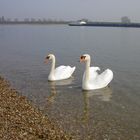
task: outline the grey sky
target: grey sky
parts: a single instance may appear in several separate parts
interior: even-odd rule
[[[73,20],[77,20],[82,18],[86,18],[95,21],[95,20],[102,21],[120,21],[121,16],[128,16],[131,20],[132,21],[140,22],[140,0],[0,0],[0,17],[4,16],[7,18],[21,18],[21,19],[34,17],[32,18],[44,18],[49,19],[47,18],[56,19]]]

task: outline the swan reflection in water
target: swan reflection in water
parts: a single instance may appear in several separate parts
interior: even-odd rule
[[[110,87],[106,87],[101,89],[96,90],[84,91],[83,90],[83,94],[86,94],[87,97],[98,96],[100,100],[101,99],[103,101],[110,101],[112,96],[112,89],[108,88]]]
[[[49,84],[51,87],[58,86],[63,86],[72,84],[72,83],[74,79],[74,77],[71,77],[71,78],[63,80],[53,81],[54,82],[49,82]]]
[[[105,88],[96,90],[87,91],[83,91],[79,90],[80,93],[80,91],[82,92],[83,104],[83,112],[82,110],[83,114],[80,118],[79,116],[79,121],[85,125],[87,125],[90,117],[90,104],[89,100],[92,98],[96,97],[100,100],[105,102],[109,102],[111,100],[112,94],[112,90],[108,87]],[[67,85],[67,86],[75,88],[74,87],[72,84],[72,83],[74,79],[72,78],[69,79],[60,81],[49,82],[50,91],[50,95],[46,98],[46,105],[45,109],[46,109],[50,108],[51,110],[51,107],[55,102],[58,95],[56,95],[60,92],[62,92],[62,89],[60,89],[65,87],[62,87]]]
[[[107,88],[103,88],[98,90],[85,91],[85,90],[81,92],[83,92],[83,96],[84,100],[83,98],[84,103],[83,112],[82,121],[83,123],[87,123],[89,119],[90,113],[89,115],[90,110],[89,112],[90,108],[90,106],[89,99],[93,97],[94,96],[95,98],[95,96],[99,98],[101,101],[108,102],[111,100],[112,94],[112,89],[109,88],[109,87],[105,87]]]
[[[50,108],[50,105],[54,103],[56,97],[58,92],[60,91],[56,89],[56,86],[62,86],[69,85],[73,82],[74,78],[72,76],[71,78],[64,80],[57,81],[49,82],[50,91],[50,95],[46,98],[48,108],[49,106]]]

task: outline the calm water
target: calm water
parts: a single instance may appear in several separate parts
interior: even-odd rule
[[[59,123],[60,127],[68,133],[73,135],[75,139],[82,140],[90,139],[103,140],[140,140],[140,29],[130,28],[109,28],[101,27],[103,28],[93,27],[72,27],[65,25],[36,26],[30,25],[7,26],[1,25],[0,28],[0,74],[6,77],[11,83],[13,87],[17,89],[31,100],[46,114],[53,120]],[[87,92],[82,91],[81,88],[82,75],[84,71],[85,65],[78,62],[80,55],[84,53],[89,53],[92,58],[92,65],[99,66],[103,70],[110,68],[114,73],[114,78],[110,86],[104,89]],[[72,78],[70,79],[59,82],[48,82],[47,78],[50,68],[50,64],[44,64],[44,58],[49,53],[54,53],[56,56],[57,65],[61,64],[66,65],[76,66],[76,70]]]

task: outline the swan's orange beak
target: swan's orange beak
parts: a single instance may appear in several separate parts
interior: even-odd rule
[[[51,57],[47,56],[45,59],[44,63],[48,64],[47,63],[49,62],[49,58]]]
[[[86,56],[81,56],[80,58],[80,62],[85,62],[85,60]]]
[[[46,58],[44,62],[45,63],[47,64],[49,62]]]

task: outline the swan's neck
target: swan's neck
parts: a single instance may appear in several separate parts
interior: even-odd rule
[[[82,87],[82,88],[86,90],[89,89],[89,85],[90,73],[90,60],[89,58],[86,62],[86,66],[83,78]]]
[[[90,60],[89,58],[86,62],[85,75],[85,81],[87,82],[89,79],[89,74],[90,64]]]
[[[50,74],[51,75],[53,76],[55,68],[55,56],[53,56],[52,61],[51,69]]]

